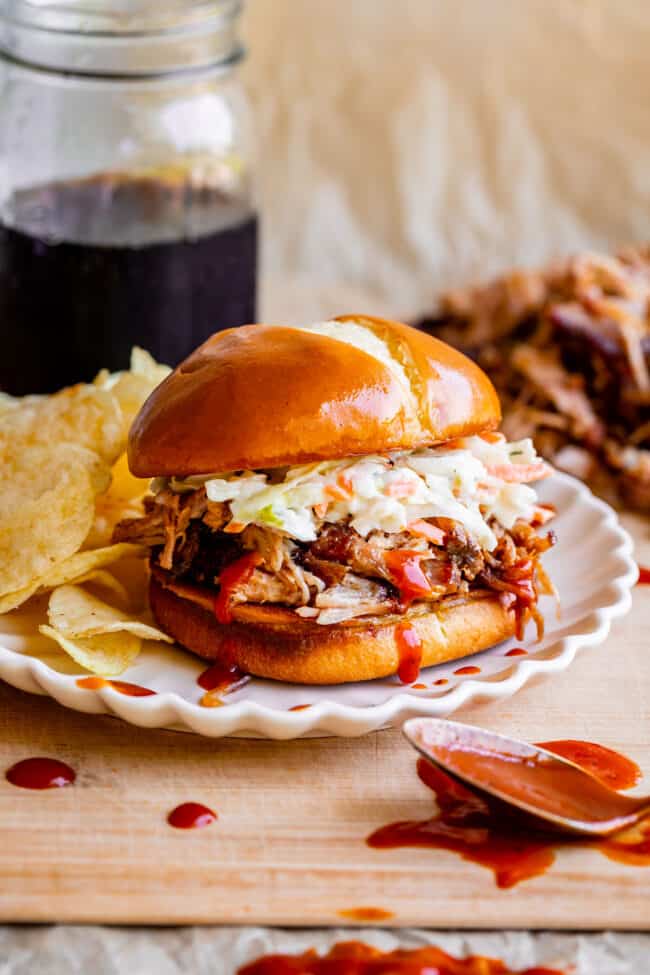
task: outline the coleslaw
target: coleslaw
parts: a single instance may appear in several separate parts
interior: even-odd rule
[[[509,444],[501,434],[488,434],[453,440],[439,446],[412,451],[317,462],[266,473],[255,471],[195,476],[184,479],[157,479],[152,486],[155,492],[166,488],[181,493],[204,485],[209,502],[229,502],[231,519],[224,530],[235,534],[251,524],[273,528],[300,542],[314,541],[324,523],[348,522],[364,538],[373,531],[425,533],[426,519],[445,518],[459,522],[475,542],[490,552],[498,543],[489,523],[492,518],[509,530],[517,519],[532,520],[537,506],[536,493],[529,483],[549,475],[552,468],[539,458],[530,438]]]

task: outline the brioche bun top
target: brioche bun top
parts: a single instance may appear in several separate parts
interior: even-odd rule
[[[194,352],[153,391],[133,423],[129,438],[129,465],[136,477],[177,476],[280,467],[314,461],[414,449],[497,428],[501,412],[494,388],[480,368],[461,353],[442,342],[404,324],[367,316],[347,315],[325,323],[303,327],[249,325],[216,333]]]

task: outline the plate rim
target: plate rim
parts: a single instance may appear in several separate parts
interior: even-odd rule
[[[447,716],[472,700],[508,697],[520,690],[533,676],[556,673],[569,667],[579,650],[600,645],[607,638],[613,621],[628,612],[632,603],[631,591],[638,578],[638,567],[633,557],[634,543],[612,507],[592,493],[586,485],[568,474],[557,472],[552,477],[570,488],[573,495],[570,503],[583,502],[601,515],[601,528],[613,536],[608,556],[618,568],[600,592],[611,597],[589,612],[575,624],[581,630],[561,637],[548,648],[557,648],[551,657],[517,657],[503,672],[506,676],[492,675],[492,680],[469,678],[433,698],[427,698],[404,691],[379,704],[348,705],[332,700],[323,700],[304,710],[293,712],[252,701],[238,700],[214,709],[207,709],[185,699],[177,691],[163,691],[149,697],[134,698],[126,697],[108,686],[90,694],[75,683],[79,675],[65,675],[51,668],[42,660],[0,645],[0,678],[18,689],[51,697],[63,706],[86,713],[110,714],[138,727],[186,731],[206,737],[248,736],[284,740],[316,735],[355,737],[393,725],[414,716]]]

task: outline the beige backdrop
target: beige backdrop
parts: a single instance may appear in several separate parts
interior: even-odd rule
[[[262,199],[265,217],[264,266],[271,276],[265,292],[264,313],[282,315],[286,306],[286,276],[290,274],[301,312],[318,314],[361,300],[377,309],[410,316],[431,303],[438,288],[518,262],[532,262],[579,247],[612,247],[624,241],[650,238],[650,4],[645,0],[249,0],[244,27],[251,56],[244,70],[258,118]]]

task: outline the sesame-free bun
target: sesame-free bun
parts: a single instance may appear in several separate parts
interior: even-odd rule
[[[432,666],[483,650],[513,635],[515,628],[514,615],[503,608],[496,595],[473,599],[438,612],[413,611],[402,616],[355,620],[333,625],[321,625],[280,607],[242,604],[233,607],[234,621],[226,625],[218,623],[213,612],[214,592],[206,588],[177,582],[161,569],[155,569],[150,584],[149,599],[154,616],[161,627],[185,648],[208,660],[223,659],[256,676],[293,683],[310,684],[335,684],[386,677],[399,671],[398,627],[406,621],[416,630],[422,644],[422,667]]]
[[[170,374],[146,401],[131,427],[128,452],[130,468],[137,477],[178,476],[278,467],[325,459],[412,449],[496,428],[500,421],[500,407],[493,386],[476,364],[446,344],[404,324],[376,318],[352,315],[305,328],[264,325],[249,325],[216,333]]]

